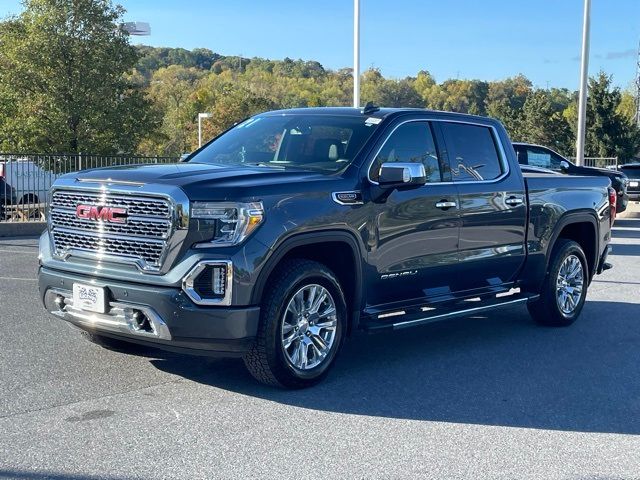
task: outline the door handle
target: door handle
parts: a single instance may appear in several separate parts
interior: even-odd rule
[[[511,196],[505,200],[505,204],[509,205],[510,206],[517,206],[523,204],[524,202],[523,198],[514,196]]]
[[[457,203],[453,201],[443,201],[445,200],[438,202],[435,205],[437,208],[444,209],[452,208],[457,206]]]

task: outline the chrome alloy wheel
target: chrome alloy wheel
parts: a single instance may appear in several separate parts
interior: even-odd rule
[[[317,284],[310,284],[302,287],[292,296],[286,308],[282,322],[281,331],[282,347],[286,358],[290,365],[299,370],[309,370],[321,364],[328,356],[335,341],[337,324],[337,314],[335,301],[327,289]]]
[[[584,273],[582,264],[579,258],[575,255],[570,255],[565,258],[560,267],[558,274],[556,285],[556,296],[558,307],[565,315],[571,315],[578,305],[582,294],[584,278]]]

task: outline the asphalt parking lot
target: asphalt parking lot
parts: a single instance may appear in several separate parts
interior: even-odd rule
[[[582,318],[569,329],[550,329],[534,325],[524,308],[514,308],[485,316],[462,319],[393,333],[359,337],[348,342],[332,374],[323,385],[304,391],[280,391],[256,384],[239,361],[184,357],[147,350],[136,356],[106,350],[85,341],[77,332],[42,310],[36,291],[36,240],[0,239],[0,477],[12,479],[311,478],[510,478],[617,479],[640,478],[640,219],[617,220],[614,236],[613,269],[598,277],[591,287]]]

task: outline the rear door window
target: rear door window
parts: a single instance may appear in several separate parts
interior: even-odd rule
[[[443,122],[441,126],[447,149],[454,182],[481,181],[486,181],[498,178],[505,172],[492,130],[488,127],[463,123]]]

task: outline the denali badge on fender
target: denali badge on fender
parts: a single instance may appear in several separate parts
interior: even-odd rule
[[[125,208],[102,206],[83,205],[78,205],[76,209],[76,218],[113,223],[126,223],[127,211]]]
[[[398,277],[411,276],[415,275],[419,272],[416,270],[409,270],[411,271],[406,271],[394,273],[384,274],[380,277],[382,280],[398,278]]]

